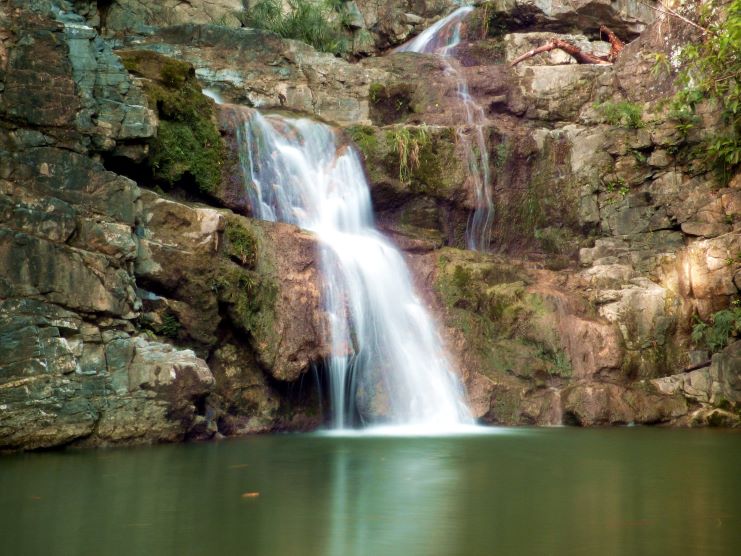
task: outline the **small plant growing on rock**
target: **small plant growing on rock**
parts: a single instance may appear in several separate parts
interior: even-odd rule
[[[712,315],[707,323],[696,318],[696,323],[693,327],[692,334],[692,340],[696,345],[705,347],[712,352],[720,351],[728,345],[732,339],[738,338],[741,333],[741,301],[737,299],[733,302],[729,308],[717,312]]]
[[[420,165],[420,150],[430,143],[430,134],[426,127],[424,126],[415,129],[404,127],[398,128],[392,132],[392,143],[394,151],[398,154],[399,160],[399,178],[401,182],[407,184],[411,182],[411,177],[413,173]]]
[[[348,42],[346,38],[346,21],[347,13],[344,7],[344,3],[337,0],[288,0],[285,11],[282,0],[260,0],[247,9],[241,19],[245,26],[263,29],[271,31],[284,38],[299,40],[308,44],[320,51],[340,55],[348,52]]]
[[[601,115],[605,122],[611,125],[636,129],[644,126],[642,118],[642,108],[637,104],[625,101],[617,102],[594,103],[594,107]]]
[[[167,311],[162,318],[161,323],[154,325],[153,329],[156,334],[170,338],[176,338],[181,327],[181,324],[173,312]]]
[[[715,168],[723,183],[731,179],[741,162],[741,0],[734,0],[725,4],[715,0],[702,5],[700,13],[700,26],[705,26],[702,41],[684,46],[677,57],[677,63],[683,68],[678,75],[679,91],[673,99],[672,116],[686,133],[701,121],[697,115],[699,106],[707,102],[720,110],[720,129],[704,138],[696,151],[708,169]]]
[[[253,235],[245,228],[236,222],[228,221],[225,228],[225,235],[227,240],[226,251],[229,256],[236,260],[242,265],[251,268],[256,264],[257,241]]]

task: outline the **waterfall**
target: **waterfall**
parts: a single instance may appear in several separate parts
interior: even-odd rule
[[[475,199],[475,209],[469,221],[466,232],[467,247],[476,250],[486,250],[489,244],[494,215],[489,158],[484,132],[486,117],[484,110],[470,95],[468,84],[452,55],[453,51],[460,43],[462,24],[473,9],[470,5],[459,8],[424,31],[410,41],[395,50],[397,52],[433,53],[441,57],[446,63],[445,73],[456,81],[458,96],[465,111],[467,125],[458,129],[457,134],[465,151],[470,176],[474,183]]]
[[[328,320],[331,343],[331,355],[328,364],[334,427],[342,429],[352,424],[353,415],[360,414],[364,421],[378,422],[381,414],[384,423],[416,426],[442,430],[473,422],[465,403],[462,387],[449,361],[432,319],[414,291],[410,274],[399,251],[375,229],[369,190],[358,154],[352,146],[339,146],[333,130],[326,125],[310,120],[263,114],[243,107],[231,107],[246,187],[254,216],[262,219],[292,223],[315,233],[320,243],[320,268],[323,278],[323,301]]]

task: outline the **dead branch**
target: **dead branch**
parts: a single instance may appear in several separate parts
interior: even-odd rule
[[[604,25],[600,25],[600,33],[606,35],[609,42],[611,46],[611,50],[607,56],[607,61],[611,62],[615,62],[618,56],[625,46],[625,43],[617,37],[617,35],[607,27]]]
[[[523,61],[543,52],[547,52],[555,49],[559,49],[574,57],[579,64],[591,64],[608,65],[610,62],[593,54],[585,52],[573,44],[567,41],[559,39],[555,39],[544,45],[529,51],[515,59],[511,64],[512,67]]]
[[[709,34],[709,30],[693,22],[662,3],[659,3],[661,8],[648,3],[644,1],[639,0],[639,2],[647,6],[658,13],[672,16],[679,19],[684,22],[696,28],[701,31],[703,35]]]
[[[688,367],[684,369],[681,373],[685,373],[700,369],[701,368],[707,367],[711,365],[712,361],[713,360],[707,360],[707,361]]]

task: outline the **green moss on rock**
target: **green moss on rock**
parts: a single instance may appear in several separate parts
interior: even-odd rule
[[[227,217],[225,227],[224,236],[226,240],[224,249],[227,255],[244,266],[254,269],[257,262],[257,255],[258,249],[257,240],[253,231],[242,224],[241,219],[233,217]]]
[[[352,126],[346,130],[363,155],[370,180],[374,183],[393,184],[394,188],[416,194],[425,194],[446,199],[465,182],[466,175],[463,163],[456,153],[456,136],[453,128],[433,126],[393,126],[382,128],[367,126]]]
[[[191,65],[153,52],[145,51],[119,51],[118,53],[129,72],[143,79],[143,87],[152,108],[156,108],[160,121],[159,133],[151,145],[150,163],[155,180],[171,186],[191,179],[202,193],[215,193],[220,183],[225,151],[216,122],[215,106],[212,100],[202,94]]]
[[[528,289],[529,279],[524,270],[512,265],[511,262],[494,256],[451,249],[443,249],[438,259],[435,287],[446,308],[446,315],[449,325],[461,331],[473,351],[479,366],[477,370],[496,381],[507,375],[523,377],[566,377],[572,374],[570,361],[560,345],[555,329],[556,317],[555,308],[540,295]]]
[[[272,277],[262,275],[258,272],[245,269],[228,261],[223,261],[215,278],[215,286],[220,302],[226,305],[231,320],[238,328],[251,335],[258,344],[272,340],[274,335],[275,304],[278,288]]]

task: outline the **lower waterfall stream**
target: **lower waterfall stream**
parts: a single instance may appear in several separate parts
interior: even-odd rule
[[[462,387],[446,354],[432,319],[415,292],[411,277],[401,254],[374,226],[369,187],[358,155],[353,147],[338,145],[335,133],[329,126],[311,120],[259,114],[256,110],[236,106],[227,108],[234,123],[245,184],[254,216],[265,220],[286,222],[314,232],[319,239],[324,305],[328,320],[331,354],[328,363],[333,429],[345,429],[358,414],[364,423],[402,425],[439,432],[474,423],[465,403]]]

